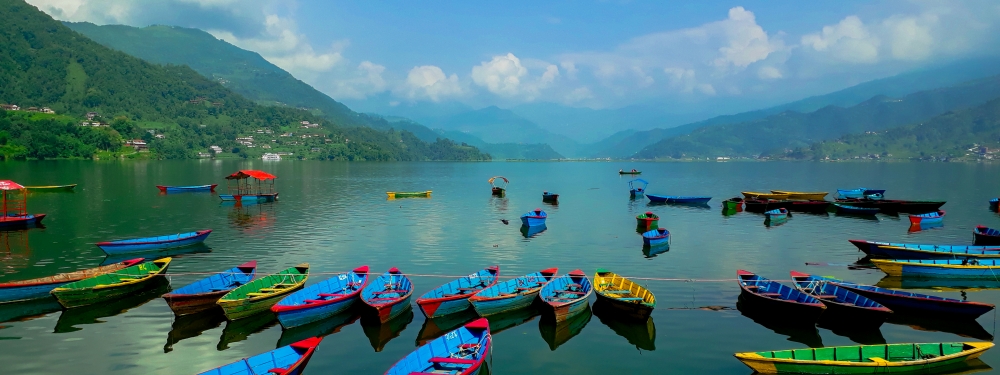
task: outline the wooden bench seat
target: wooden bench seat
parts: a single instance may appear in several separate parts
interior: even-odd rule
[[[477,363],[477,361],[469,359],[450,358],[438,357],[429,358],[429,362],[434,363],[457,364],[469,364],[469,365]]]

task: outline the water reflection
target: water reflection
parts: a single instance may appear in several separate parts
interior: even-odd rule
[[[497,212],[502,213],[507,212],[508,208],[508,199],[504,197],[492,196],[491,195],[489,203],[495,208]]]
[[[241,229],[245,232],[268,229],[274,226],[276,217],[275,211],[277,206],[275,202],[244,204],[233,202],[223,202],[223,204],[230,203],[236,203],[228,205],[233,207],[227,215],[229,220],[233,227]]]
[[[30,266],[30,260],[32,255],[29,240],[30,231],[26,229],[0,231],[0,263],[3,273],[12,273]]]
[[[167,341],[164,347],[164,354],[173,351],[173,346],[183,340],[199,336],[204,332],[219,327],[222,323],[226,321],[223,311],[219,308],[215,308],[192,314],[176,317],[168,334]]]
[[[784,217],[780,218],[774,218],[767,216],[764,221],[764,225],[769,228],[783,225],[789,221],[789,216]]]
[[[804,344],[812,348],[819,348],[824,346],[820,335],[814,323],[808,321],[804,321],[789,319],[785,317],[779,318],[765,310],[757,309],[745,303],[741,297],[737,304],[737,308],[745,317],[749,318],[758,324],[780,335],[787,336],[787,340]]]
[[[642,249],[643,255],[644,253],[645,258],[651,258],[655,257],[660,254],[670,251],[670,243],[665,243],[667,244],[662,244],[654,246],[648,245],[643,245]]]
[[[370,313],[363,314],[361,318],[361,323],[363,330],[375,352],[381,352],[387,343],[401,334],[401,333],[414,318],[414,314],[411,306],[407,311],[385,323],[381,323],[377,316]]]
[[[416,345],[420,346],[468,323],[478,318],[478,316],[474,310],[469,309],[462,312],[425,320],[416,338]]]
[[[565,321],[557,323],[554,320],[549,314],[543,315],[543,318],[539,320],[539,330],[543,338],[549,346],[550,350],[554,351],[560,346],[564,344],[574,337],[579,334],[591,319],[592,313],[589,303],[584,311],[576,315]]]
[[[932,317],[923,317],[915,315],[895,313],[890,315],[887,323],[899,325],[905,325],[917,330],[944,332],[985,341],[992,341],[994,337],[990,332],[986,331],[978,321],[974,319],[944,319]]]
[[[895,276],[885,276],[874,285],[882,288],[903,289],[926,289],[944,291],[961,291],[987,289],[1000,289],[1000,281],[994,280],[958,279],[946,279],[940,278],[931,279]]]
[[[647,206],[651,207],[660,206],[668,206],[683,209],[699,211],[710,210],[711,206],[706,203],[681,203],[659,202],[648,202]]]
[[[147,260],[151,260],[169,257],[181,257],[192,254],[208,253],[212,251],[212,248],[202,243],[192,245],[178,248],[169,249],[158,251],[131,253],[107,255],[101,264],[103,266],[121,262],[126,260],[138,258],[144,258]]]
[[[832,316],[825,316],[825,312],[821,317],[817,325],[818,327],[826,329],[839,336],[845,337],[858,344],[865,345],[883,345],[887,343],[879,328],[868,325],[856,326],[849,321],[845,321]]]
[[[156,299],[170,290],[169,284],[165,278],[156,278],[151,282],[155,284],[142,293],[101,303],[64,310],[60,316],[55,326],[54,333],[65,333],[79,331],[78,325],[105,323],[99,319],[118,315]]]
[[[339,332],[343,328],[352,324],[359,320],[361,316],[361,309],[356,304],[346,311],[323,320],[305,325],[299,326],[284,330],[281,335],[278,342],[277,347],[285,346],[298,341],[312,337],[322,337]]]
[[[25,321],[31,320],[53,312],[62,311],[62,307],[55,298],[49,297],[47,298],[15,303],[0,304],[0,322]]]
[[[230,344],[245,340],[250,336],[268,329],[278,324],[278,322],[273,313],[266,311],[254,315],[250,317],[227,322],[217,346],[217,351],[223,351],[229,348]]]
[[[529,239],[534,237],[547,230],[547,226],[544,224],[537,226],[528,226],[522,225],[520,228],[520,232],[524,238]]]
[[[652,317],[648,317],[645,321],[639,321],[624,319],[616,315],[619,314],[609,302],[599,298],[593,305],[593,314],[598,317],[601,322],[610,328],[617,334],[627,339],[630,344],[634,345],[637,349],[651,351],[655,350],[655,342],[656,332]]]
[[[927,223],[911,224],[908,229],[908,233],[916,233],[925,230],[940,228],[944,227],[943,222],[938,222],[934,223]]]
[[[531,321],[536,317],[541,315],[541,310],[537,304],[533,304],[526,308],[519,309],[489,316],[488,320],[491,334],[496,334]]]
[[[839,213],[834,214],[839,218],[861,221],[868,221],[879,222],[880,220],[878,216],[874,215],[857,214],[843,213],[837,212]]]

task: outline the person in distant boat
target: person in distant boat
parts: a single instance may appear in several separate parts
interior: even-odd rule
[[[621,168],[619,172],[620,172],[620,173],[625,171],[622,169]]]
[[[632,169],[631,172],[637,172],[637,170],[636,169]]]

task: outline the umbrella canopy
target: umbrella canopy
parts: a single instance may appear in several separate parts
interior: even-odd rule
[[[240,170],[226,177],[226,179],[245,179],[251,177],[262,180],[276,179],[276,176],[262,171],[256,170]]]
[[[4,180],[0,181],[0,190],[21,190],[25,189],[25,187],[17,183],[10,180]]]

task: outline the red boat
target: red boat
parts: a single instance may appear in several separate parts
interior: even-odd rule
[[[0,183],[0,192],[2,192],[2,216],[0,216],[0,229],[31,227],[38,225],[46,215],[44,214],[28,214],[26,207],[27,189],[23,186],[15,182],[8,180],[2,180]]]

